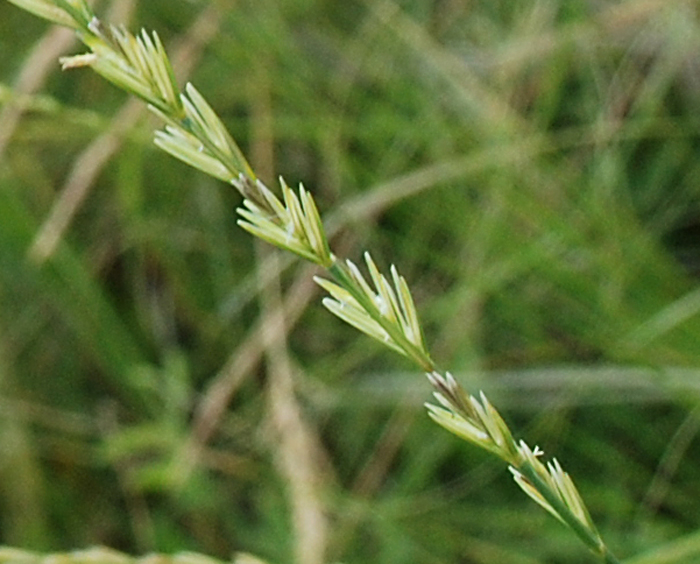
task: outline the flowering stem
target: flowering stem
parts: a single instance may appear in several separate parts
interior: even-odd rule
[[[137,38],[120,28],[102,26],[84,0],[8,0],[13,3],[50,21],[73,28],[92,52],[63,59],[64,68],[88,66],[117,86],[145,100],[153,112],[165,121],[166,127],[157,133],[155,143],[176,158],[232,185],[245,197],[238,224],[254,235],[326,268],[333,280],[315,279],[333,298],[324,298],[324,303],[334,314],[414,361],[428,376],[441,406],[427,405],[430,417],[456,435],[498,456],[510,465],[516,481],[527,494],[565,524],[607,564],[620,564],[600,537],[572,481],[555,460],[545,466],[537,458],[539,450],[531,451],[525,443],[516,444],[505,422],[482,393],[478,399],[467,394],[449,373],[440,374],[425,345],[415,306],[406,282],[392,265],[390,278],[381,274],[369,255],[365,255],[373,288],[352,262],[342,263],[331,253],[318,210],[311,195],[301,186],[298,197],[282,180],[282,202],[257,178],[238,146],[214,111],[194,87],[188,83],[183,94],[176,84],[170,63],[157,35],[142,32]]]
[[[352,296],[372,318],[387,332],[389,338],[395,342],[402,350],[410,358],[425,372],[429,373],[437,370],[437,366],[428,354],[409,341],[397,325],[389,322],[378,310],[377,305],[372,300],[356,283],[341,263],[337,259],[327,270],[337,283],[351,294]]]
[[[595,530],[587,526],[581,521],[552,489],[548,483],[543,479],[533,464],[526,460],[518,465],[517,469],[533,487],[537,490],[556,513],[560,520],[564,522],[592,551],[601,557],[606,564],[620,564],[619,560],[612,554]]]

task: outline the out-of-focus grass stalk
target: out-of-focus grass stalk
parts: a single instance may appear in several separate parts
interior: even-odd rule
[[[104,547],[97,547],[65,553],[51,554],[41,554],[21,549],[6,547],[0,547],[0,564],[138,564],[152,564],[156,562],[160,564],[223,564],[222,561],[197,553],[183,552],[170,555],[158,554],[151,554],[141,557],[135,557]],[[240,553],[233,556],[230,564],[266,564],[264,561],[245,553]]]
[[[177,85],[169,59],[157,34],[143,31],[135,37],[124,29],[102,25],[84,0],[8,0],[14,4],[52,22],[73,28],[91,52],[62,59],[63,68],[89,67],[120,88],[142,98],[165,123],[164,128],[156,133],[155,142],[159,147],[184,162],[234,186],[244,197],[238,224],[252,234],[278,247],[296,254],[326,269],[332,279],[316,278],[316,282],[331,295],[323,300],[324,306],[340,318],[408,358],[428,374],[438,405],[427,404],[428,413],[434,421],[456,435],[492,453],[506,462],[517,484],[534,500],[572,530],[604,563],[613,564],[619,562],[602,540],[572,480],[555,459],[545,465],[540,460],[542,452],[514,439],[505,421],[482,393],[478,398],[467,394],[450,373],[441,371],[431,358],[425,343],[416,308],[407,283],[392,264],[389,278],[382,275],[368,252],[364,257],[370,281],[352,261],[341,262],[332,252],[317,207],[310,193],[300,186],[297,194],[281,179],[281,199],[258,179],[238,146],[214,111],[194,86],[188,83],[182,93]]]

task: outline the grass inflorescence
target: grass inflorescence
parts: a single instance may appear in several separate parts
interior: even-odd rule
[[[495,524],[471,522],[467,508],[458,528],[437,518],[434,536],[451,535],[447,545],[416,537],[405,554],[391,528],[370,531],[376,550],[361,544],[362,508],[345,513],[328,501],[328,492],[342,493],[350,471],[346,504],[377,496],[409,430],[413,415],[378,438],[364,465],[333,468],[331,449],[342,461],[344,449],[363,451],[364,438],[352,438],[365,425],[358,413],[326,439],[298,395],[322,408],[328,380],[375,362],[375,348],[347,346],[344,354],[328,338],[302,347],[297,360],[287,333],[314,292],[309,280],[328,293],[322,302],[329,311],[426,372],[437,403],[426,404],[431,420],[504,462],[523,491],[578,537],[602,562],[617,563],[574,482],[559,462],[518,438],[483,391],[471,396],[455,377],[436,364],[427,342],[468,375],[485,366],[511,366],[511,355],[523,356],[522,364],[566,361],[644,363],[659,366],[662,383],[669,382],[667,366],[693,362],[692,315],[673,306],[677,298],[692,309],[693,283],[662,244],[692,200],[688,194],[658,210],[659,194],[639,188],[623,199],[621,190],[639,173],[624,158],[641,159],[658,128],[675,124],[683,140],[683,123],[668,116],[649,123],[649,108],[666,107],[657,93],[677,76],[658,64],[638,91],[615,91],[630,104],[626,114],[617,114],[618,97],[610,99],[600,115],[571,115],[566,97],[586,87],[585,75],[571,76],[558,67],[556,57],[573,57],[571,46],[657,18],[672,31],[690,1],[670,9],[653,3],[629,14],[623,8],[586,17],[550,13],[538,3],[509,43],[482,45],[482,63],[502,73],[486,81],[478,65],[449,47],[458,31],[437,13],[432,34],[411,11],[389,1],[368,5],[344,66],[327,88],[347,105],[359,61],[367,60],[365,79],[392,80],[386,57],[418,74],[431,92],[445,92],[435,105],[415,101],[416,89],[394,78],[401,103],[423,110],[421,127],[406,130],[406,138],[366,154],[349,150],[345,169],[359,177],[371,170],[392,180],[345,206],[335,220],[357,226],[381,214],[389,240],[393,231],[410,239],[395,253],[413,257],[413,271],[428,273],[420,295],[448,285],[433,301],[426,332],[407,278],[392,264],[385,275],[368,252],[363,267],[341,257],[310,190],[266,183],[275,167],[271,127],[275,104],[289,95],[264,68],[277,52],[253,53],[249,99],[251,164],[206,96],[189,82],[181,89],[159,34],[103,24],[83,0],[9,0],[41,17],[74,30],[90,52],[61,59],[65,70],[89,67],[119,88],[142,99],[163,125],[154,138],[159,149],[239,191],[238,225],[251,234],[325,270],[325,275],[298,277],[283,297],[278,259],[260,250],[258,270],[261,291],[259,324],[209,382],[201,371],[216,364],[206,351],[223,347],[240,329],[229,322],[255,316],[249,280],[235,277],[233,241],[219,197],[198,191],[192,227],[174,222],[172,235],[149,218],[139,156],[121,165],[117,183],[131,242],[121,251],[103,251],[102,271],[125,268],[134,309],[123,307],[85,266],[97,250],[88,246],[76,260],[73,241],[61,241],[71,218],[70,203],[54,209],[60,226],[41,231],[53,242],[29,246],[28,260],[13,259],[60,312],[71,294],[81,298],[58,317],[88,346],[87,372],[95,363],[121,395],[124,407],[75,422],[80,433],[101,445],[101,455],[119,475],[137,548],[180,547],[163,542],[178,527],[151,510],[146,493],[177,497],[185,488],[195,500],[213,502],[200,481],[215,470],[242,483],[261,472],[256,447],[237,455],[213,446],[213,437],[236,444],[251,436],[253,414],[265,413],[270,456],[268,488],[232,494],[232,505],[221,507],[223,530],[196,549],[215,552],[227,544],[226,524],[241,525],[231,540],[273,559],[313,563],[365,553],[389,562],[459,553],[457,532],[494,542]],[[339,120],[326,107],[308,108],[330,119],[304,131],[302,122],[286,126],[300,144],[318,136],[326,158],[340,159],[343,136],[363,141],[363,119],[382,141],[380,108],[358,99],[359,117]],[[406,487],[419,478],[434,488],[449,444],[436,442],[432,462],[410,457]],[[580,457],[593,453],[612,478],[625,458],[603,453],[593,427],[581,436]],[[575,424],[576,412],[551,408],[544,392],[537,403],[542,419],[553,418],[552,430]],[[408,221],[388,205],[421,190],[433,195]],[[319,360],[317,385],[298,381],[304,357],[330,347],[328,361]],[[34,230],[19,201],[5,212],[27,244]],[[243,382],[264,354],[266,360],[265,401]],[[636,519],[641,529],[661,502],[658,481],[654,481]],[[620,483],[599,488],[598,514],[619,512],[614,493]],[[666,155],[646,157],[649,184],[662,182]],[[500,561],[527,562],[529,555],[514,548],[494,549]],[[396,177],[407,153],[426,165],[411,175]],[[288,502],[280,505],[266,499],[280,476]],[[344,167],[318,165],[332,189]],[[390,246],[368,233],[355,233],[353,244]],[[259,527],[243,525],[250,504],[265,518]],[[289,510],[281,542],[271,541],[275,522]],[[508,30],[513,24],[485,11],[476,15]],[[367,39],[393,48],[378,55],[366,50]],[[682,454],[689,441],[681,432],[669,447]],[[140,415],[123,429],[123,408]],[[284,21],[270,8],[270,30]],[[431,431],[419,430],[428,453]],[[341,522],[334,534],[329,526],[333,514]],[[387,505],[389,523],[402,521]],[[465,41],[484,43],[475,30]],[[382,514],[380,498],[367,506]],[[530,73],[522,60],[541,63]],[[628,59],[618,70],[634,74]],[[230,420],[226,408],[241,401]],[[681,429],[692,429],[693,411]],[[116,258],[136,247],[135,257]],[[625,422],[624,409],[613,416]],[[37,463],[29,453],[22,463]],[[549,34],[532,32],[543,25]]]

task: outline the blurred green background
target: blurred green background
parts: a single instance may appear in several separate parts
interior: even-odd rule
[[[336,253],[357,261],[369,249],[383,270],[394,262],[411,284],[434,357],[473,392],[483,389],[521,437],[559,459],[575,480],[608,544],[620,557],[643,555],[635,563],[700,562],[700,409],[700,159],[700,3],[696,0],[219,0],[102,0],[96,10],[106,21],[159,31],[183,81],[192,80],[225,121],[264,180],[273,185],[278,174],[311,189],[326,219]],[[255,242],[234,224],[238,193],[157,151],[150,142],[157,123],[142,107],[86,69],[60,73],[57,57],[82,52],[71,36],[4,2],[0,2],[0,543],[50,552],[104,544],[132,553],[192,550],[223,558],[244,550],[274,562],[527,564],[593,562],[577,539],[521,493],[502,464],[430,423],[421,404],[430,398],[430,385],[406,362],[326,313],[312,280],[315,270]]]

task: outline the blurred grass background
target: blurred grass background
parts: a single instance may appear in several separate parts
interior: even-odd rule
[[[610,547],[621,557],[639,555],[635,563],[697,562],[700,557],[699,398],[700,388],[700,198],[700,3],[696,0],[366,0],[103,0],[97,10],[107,21],[157,30],[168,46],[182,80],[192,79],[230,128],[269,185],[282,173],[290,184],[303,180],[325,213],[336,251],[357,261],[367,248],[384,269],[393,261],[411,283],[435,358],[474,392],[483,388],[520,435],[558,459],[574,478]],[[52,552],[102,543],[129,552],[194,550],[222,558],[243,549],[275,562],[528,564],[591,562],[575,538],[519,491],[502,465],[433,425],[423,413],[430,386],[402,360],[332,317],[320,305],[311,269],[256,243],[234,224],[238,194],[160,153],[150,144],[155,122],[142,107],[87,70],[60,73],[56,58],[82,49],[66,34],[4,2],[0,4],[0,459],[0,543]]]

